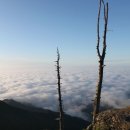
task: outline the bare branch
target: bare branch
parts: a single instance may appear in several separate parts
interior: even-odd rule
[[[98,13],[97,26],[97,51],[99,59],[99,69],[98,80],[96,90],[96,96],[94,102],[93,118],[93,125],[95,122],[96,117],[99,112],[100,104],[101,93],[103,78],[104,64],[104,60],[106,52],[106,36],[107,32],[108,18],[108,2],[105,6],[105,4],[103,0],[99,0],[99,9]],[[103,40],[103,44],[102,53],[101,55],[99,47],[100,45],[100,15],[102,4],[104,8],[103,7],[104,15],[104,27]]]
[[[106,9],[104,6],[105,9],[104,12],[105,10],[104,15],[104,29],[103,42],[103,46],[102,57],[104,61],[106,50],[106,36],[107,32],[108,18],[108,2],[106,5]]]
[[[61,83],[60,79],[61,81],[60,70],[61,68],[59,63],[60,59],[60,55],[58,47],[57,50],[57,59],[56,64],[57,62],[56,66],[57,68],[56,72],[57,70],[57,78],[58,82],[57,83],[58,87],[58,91],[59,99],[58,98],[59,104],[59,130],[63,130],[64,129],[63,120],[63,112],[64,114],[63,109],[63,104],[62,100],[61,87]]]
[[[100,0],[99,7],[98,15],[97,28],[97,49],[96,47],[97,51],[97,53],[100,59],[100,56],[101,58],[99,46],[100,40],[100,19],[101,5],[101,0]]]

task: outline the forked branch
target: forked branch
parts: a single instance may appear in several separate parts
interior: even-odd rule
[[[97,52],[99,59],[99,70],[98,79],[96,91],[96,96],[94,102],[93,118],[93,123],[95,123],[96,116],[99,112],[100,104],[101,93],[103,78],[104,65],[104,61],[106,53],[106,36],[107,32],[108,18],[108,3],[105,4],[103,0],[99,0],[99,8],[98,12],[97,25],[97,46],[96,50],[97,48]],[[103,44],[102,42],[103,46],[101,52],[100,49],[100,18],[101,8],[103,4],[104,14],[104,25],[103,40]]]

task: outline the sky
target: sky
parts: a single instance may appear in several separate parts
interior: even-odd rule
[[[1,66],[14,66],[19,64],[23,65],[26,63],[30,65],[32,64],[36,65],[41,63],[48,64],[48,63],[53,64],[53,62],[56,58],[56,49],[58,45],[61,55],[63,64],[81,66],[89,64],[97,64],[96,44],[97,38],[96,33],[96,29],[98,6],[98,0],[0,0],[0,60]],[[130,25],[129,27],[130,19],[130,14],[129,16],[130,8],[130,0],[107,0],[109,3],[109,20],[108,27],[107,40],[107,50],[106,61],[112,64],[126,64],[130,65],[130,52],[129,50],[130,46],[129,42],[130,42],[129,36],[130,32]],[[103,25],[103,21],[101,21],[101,29]],[[102,38],[102,31],[101,36]]]

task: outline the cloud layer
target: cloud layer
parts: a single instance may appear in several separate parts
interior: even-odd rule
[[[10,71],[1,71],[0,76],[0,99],[11,98],[20,101],[25,102],[29,102],[37,106],[57,111],[58,109],[58,104],[57,100],[58,96],[57,91],[57,86],[56,73],[53,69],[52,67],[52,70],[42,69],[35,70],[33,69],[28,70]],[[97,68],[88,66],[90,67],[82,68],[75,68],[66,70],[62,70],[62,92],[65,112],[72,115],[82,117],[86,119],[87,117],[80,111],[88,105],[86,104],[92,103],[91,99],[94,99],[95,88],[97,80],[97,74],[98,76]],[[102,102],[105,102],[115,107],[122,107],[130,105],[130,69],[127,67],[106,67],[104,73],[104,79],[102,93]]]

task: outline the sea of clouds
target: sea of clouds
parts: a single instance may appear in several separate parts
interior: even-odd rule
[[[0,71],[0,98],[1,100],[6,99],[12,99],[23,102],[28,102],[33,104],[39,107],[41,107],[49,109],[56,111],[58,111],[58,103],[57,98],[58,100],[57,85],[56,72],[54,67],[48,69],[43,67],[44,68],[30,69],[32,68],[26,69],[16,69],[18,70],[12,69],[11,70],[7,69],[3,70],[2,68]],[[94,98],[95,94],[95,89],[98,77],[98,67],[94,66],[87,66],[85,67],[77,67],[67,68],[63,67],[61,71],[62,83],[62,92],[64,108],[65,112],[72,115],[82,117],[82,118],[87,119],[86,115],[82,112],[82,109],[86,108],[87,105],[91,103]],[[129,106],[130,104],[130,68],[127,66],[111,66],[113,67],[106,66],[104,72],[104,78],[102,92],[102,96],[101,101],[106,103],[117,108],[122,107]]]

